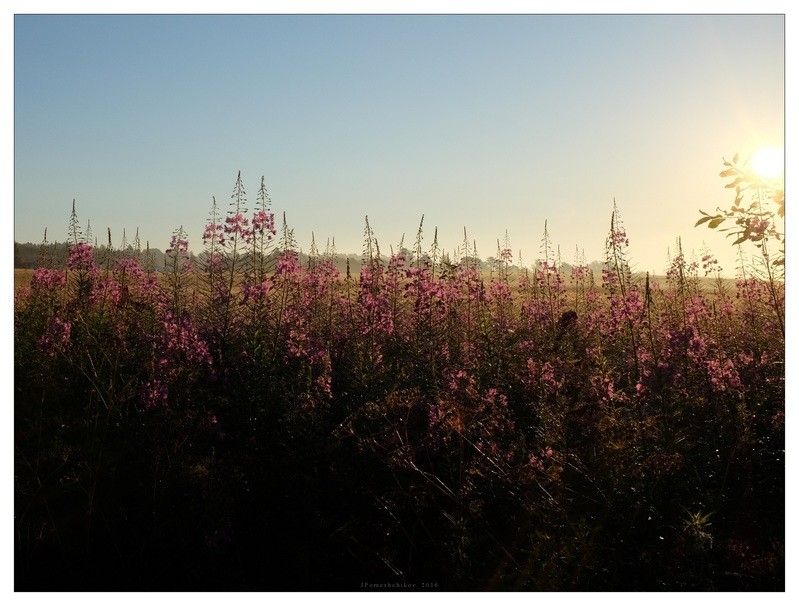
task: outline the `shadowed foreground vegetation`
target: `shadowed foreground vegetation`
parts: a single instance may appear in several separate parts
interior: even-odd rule
[[[29,284],[15,292],[15,589],[20,590],[784,590],[784,284],[741,274],[733,287],[723,281],[699,283],[699,267],[677,254],[662,283],[630,276],[627,237],[614,209],[602,276],[576,265],[567,274],[554,262],[546,233],[540,262],[529,271],[509,273],[510,250],[502,250],[490,278],[471,265],[468,242],[460,263],[443,262],[435,248],[422,252],[421,227],[413,250],[383,260],[367,221],[361,272],[338,272],[331,255],[314,252],[301,264],[289,229],[278,236],[263,185],[250,219],[238,180],[230,212],[221,219],[214,205],[204,239],[204,262],[191,264],[183,231],[175,232],[162,277],[144,269],[137,252],[127,250],[96,260],[73,215],[67,266],[55,267],[44,255]],[[717,277],[710,255],[702,268]]]

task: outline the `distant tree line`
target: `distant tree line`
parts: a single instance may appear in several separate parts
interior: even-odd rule
[[[60,267],[65,265],[67,257],[67,242],[37,244],[14,242],[14,269],[35,269],[41,266]],[[110,253],[113,260],[124,257],[138,256],[145,267],[149,266],[153,271],[163,272],[166,256],[162,250],[155,248],[137,250],[129,244],[124,250],[111,247]],[[348,262],[351,275],[358,276],[363,262],[360,254],[336,254],[333,259],[336,268],[345,276]],[[474,257],[462,257],[460,263],[475,267],[481,272],[488,273],[499,264],[499,260],[492,256],[484,260]],[[107,245],[95,245],[94,250],[95,262],[103,267],[108,261],[109,249]],[[603,262],[594,261],[586,265],[596,277],[602,274]],[[451,257],[446,254],[436,262],[443,267],[454,265]],[[561,263],[558,268],[566,275],[570,274],[573,264]],[[190,261],[201,263],[204,259],[204,252],[197,255],[191,252]],[[299,252],[300,263],[307,264],[310,258],[308,254]],[[512,273],[521,272],[523,268],[511,264],[507,269]],[[432,259],[427,253],[423,253],[421,262],[432,263]],[[382,254],[381,258],[387,263],[389,258]],[[275,250],[271,256],[276,256],[279,251]],[[412,252],[406,250],[409,259]]]

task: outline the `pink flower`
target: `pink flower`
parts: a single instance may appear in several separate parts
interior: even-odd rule
[[[277,259],[275,271],[275,276],[288,275],[294,275],[299,269],[299,262],[296,254],[290,251],[281,254]]]
[[[174,253],[180,255],[186,255],[188,252],[188,240],[184,238],[181,234],[172,235],[170,247],[166,252],[169,253]]]
[[[69,252],[67,266],[70,269],[83,270],[91,270],[95,268],[95,265],[93,259],[93,249],[91,245],[84,243],[79,243],[69,246]]]
[[[545,468],[542,461],[536,455],[530,454],[528,458],[528,464],[535,469],[539,471],[544,472]]]
[[[541,369],[541,380],[546,390],[554,394],[560,387],[560,382],[556,380],[554,369],[551,363],[548,361],[544,363]]]
[[[31,282],[31,288],[35,291],[43,290],[44,291],[54,291],[64,287],[66,283],[66,277],[63,271],[43,268],[37,268],[34,272]]]
[[[122,258],[117,261],[114,270],[117,274],[121,274],[137,280],[144,278],[145,274],[138,259],[129,258]]]
[[[120,302],[122,298],[122,290],[118,281],[112,278],[104,279],[98,281],[95,287],[90,294],[89,301],[93,304],[99,304],[106,302],[113,306],[117,306]]]
[[[249,227],[249,221],[240,213],[228,216],[225,220],[224,232],[228,234],[237,234],[243,238],[247,242],[251,240],[252,233]]]
[[[702,257],[701,261],[705,276],[711,273],[721,271],[721,267],[718,266],[718,260],[714,258],[711,254],[706,254]]]
[[[242,306],[251,300],[262,301],[267,296],[271,289],[271,283],[269,280],[265,280],[260,284],[252,284],[246,283],[242,285],[242,294],[243,292]]]
[[[617,228],[611,233],[609,238],[616,247],[624,247],[629,246],[629,240],[625,231],[623,228]]]
[[[222,225],[217,223],[210,223],[205,226],[202,239],[205,245],[213,241],[221,245],[224,245],[225,241],[224,229]]]
[[[265,232],[267,236],[270,240],[272,236],[276,235],[276,231],[274,214],[262,210],[255,213],[252,220],[252,230],[253,234],[264,235]]]
[[[588,267],[583,265],[578,266],[574,266],[571,271],[571,275],[572,279],[579,281],[585,280],[588,275]]]
[[[152,410],[158,408],[168,408],[168,387],[161,381],[157,379],[153,379],[144,385],[140,393],[140,400],[145,410]]]
[[[51,323],[47,333],[38,339],[37,344],[49,357],[56,357],[59,353],[63,353],[69,347],[71,332],[71,323],[56,316]]]

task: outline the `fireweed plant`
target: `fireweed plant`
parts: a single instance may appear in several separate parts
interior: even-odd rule
[[[565,272],[545,223],[539,260],[529,268],[515,266],[507,233],[489,270],[481,270],[476,244],[467,237],[452,256],[441,252],[436,234],[425,247],[422,219],[411,251],[402,242],[385,257],[367,217],[360,272],[339,264],[334,245],[301,256],[285,215],[278,229],[263,178],[251,213],[239,173],[226,212],[213,200],[197,258],[182,227],[174,231],[162,268],[155,268],[148,247],[108,244],[101,253],[82,233],[73,201],[67,258],[60,262],[48,254],[47,232],[31,284],[15,291],[15,589],[203,590],[360,589],[363,583],[450,590],[782,590],[784,581],[784,282],[753,268],[741,249],[737,281],[726,280],[709,250],[697,262],[687,259],[678,240],[664,279],[633,274],[630,242],[614,202],[601,276],[594,276],[582,257]],[[751,213],[741,226],[764,255],[773,224],[762,228]]]

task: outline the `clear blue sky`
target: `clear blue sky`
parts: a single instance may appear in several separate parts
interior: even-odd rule
[[[678,235],[688,253],[708,243],[730,275],[734,269],[729,239],[694,226],[699,210],[729,205],[732,197],[719,176],[722,156],[746,155],[763,145],[784,146],[784,16],[610,16],[452,16],[358,16],[334,15],[166,16],[16,15],[14,23],[14,240],[38,242],[47,226],[49,241],[65,240],[73,196],[84,229],[88,218],[101,243],[109,226],[116,245],[124,229],[163,251],[173,229],[183,224],[196,253],[213,194],[224,209],[240,169],[251,206],[263,174],[277,215],[284,211],[302,249],[308,251],[312,230],[320,247],[333,236],[340,252],[361,252],[363,217],[367,214],[385,253],[404,235],[410,247],[421,215],[425,214],[425,246],[431,243],[434,225],[446,251],[460,245],[464,225],[485,259],[508,230],[514,252],[521,248],[527,265],[537,257],[545,219],[564,261],[572,262],[578,246],[589,260],[601,259],[614,196],[630,237],[631,254],[640,269],[661,272]]]

